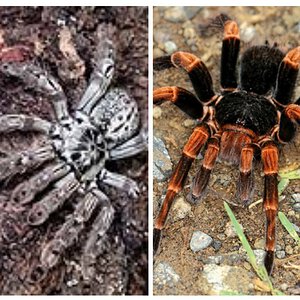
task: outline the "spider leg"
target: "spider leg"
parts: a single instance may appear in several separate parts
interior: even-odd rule
[[[250,144],[246,144],[242,149],[241,153],[239,171],[240,171],[239,180],[237,186],[237,196],[242,202],[245,206],[249,204],[252,198],[254,185],[252,169],[253,167],[253,162],[255,150],[254,145]]]
[[[16,154],[6,158],[0,160],[1,167],[0,176],[0,181],[1,181],[7,178],[10,178],[18,174],[23,174],[28,170],[36,168],[42,164],[55,158],[55,152],[51,146],[46,146],[35,150],[31,150]]]
[[[114,209],[109,200],[100,190],[93,190],[93,197],[96,197],[101,207],[99,212],[93,224],[87,241],[83,251],[82,263],[82,270],[84,279],[87,280],[93,277],[94,271],[94,266],[96,262],[97,257],[102,251],[103,238],[110,227],[112,223],[114,215]]]
[[[36,226],[41,224],[45,222],[49,218],[50,214],[57,210],[57,209],[63,205],[66,200],[70,198],[70,197],[80,186],[79,182],[78,182],[73,173],[69,173],[69,174],[62,178],[58,180],[55,184],[53,189],[40,201],[34,204],[28,213],[27,220],[28,224]]]
[[[171,61],[176,67],[185,69],[188,74],[193,86],[197,96],[201,102],[208,102],[215,94],[213,90],[213,84],[211,76],[206,66],[199,58],[194,55],[190,53],[184,52],[176,52],[171,55]]]
[[[207,147],[204,158],[203,163],[200,169],[196,174],[193,180],[191,192],[188,198],[188,201],[194,204],[198,202],[202,197],[208,184],[211,172],[213,168],[219,152],[220,148],[220,135],[216,134],[208,140]]]
[[[224,34],[222,46],[221,67],[221,85],[224,92],[230,92],[237,88],[236,67],[240,46],[240,42],[239,31],[237,24],[231,20],[227,20],[224,25]]]
[[[280,103],[285,105],[290,103],[292,98],[295,86],[300,65],[300,46],[289,51],[283,59],[280,65],[277,77],[276,86],[273,96]]]
[[[135,198],[138,196],[139,192],[139,188],[136,182],[130,178],[120,174],[111,172],[105,169],[103,169],[100,174],[98,178],[99,178],[99,181],[123,191],[127,192],[130,196]]]
[[[155,254],[158,249],[161,233],[167,219],[168,214],[172,204],[178,192],[182,189],[188,173],[191,166],[196,157],[199,153],[202,147],[206,142],[210,135],[210,132],[206,125],[201,125],[196,127],[184,147],[182,155],[180,160],[172,174],[168,187],[167,193],[155,222],[153,237],[154,241],[153,244],[154,252]]]
[[[42,267],[49,269],[56,265],[60,258],[62,253],[78,239],[79,234],[84,228],[84,224],[89,220],[95,209],[99,204],[103,206],[103,212],[99,214],[97,225],[92,232],[95,234],[97,228],[101,235],[105,233],[111,224],[113,213],[113,209],[107,197],[100,191],[95,188],[86,194],[86,195],[77,205],[74,212],[56,233],[54,239],[49,242],[43,250],[40,258]],[[83,272],[86,273],[86,268],[85,264],[89,262],[83,262]],[[89,246],[84,249],[89,250]]]
[[[11,195],[10,199],[18,203],[22,204],[26,204],[32,201],[36,195],[46,189],[49,184],[54,181],[59,179],[69,173],[70,169],[67,164],[63,163],[58,163],[48,167],[44,169],[36,175],[32,177],[27,181],[25,181],[16,186]]]
[[[115,160],[122,159],[124,158],[133,156],[138,154],[148,149],[148,136],[146,128],[142,128],[138,135],[137,135],[126,142],[114,148],[110,151],[109,158],[111,160]]]
[[[0,133],[7,133],[18,130],[26,132],[29,131],[34,131],[46,134],[48,135],[50,133],[53,126],[51,123],[45,120],[38,117],[18,114],[7,114],[9,115],[4,115],[0,116]]]
[[[67,102],[66,97],[61,87],[57,82],[54,77],[49,75],[40,68],[32,64],[10,63],[6,63],[1,65],[0,66],[1,73],[11,76],[19,78],[29,87],[34,89],[39,92],[44,93],[50,98],[53,107],[55,112],[56,118],[61,122],[70,118],[67,107]]]
[[[105,33],[110,28],[101,28],[105,30],[103,30],[101,39],[97,47],[96,60],[93,72],[90,79],[89,85],[81,99],[79,103],[78,110],[84,111],[86,114],[90,114],[92,109],[98,101],[105,93],[111,83],[114,74],[116,49],[113,44],[113,41],[109,38],[109,34]]]
[[[175,86],[170,86],[166,87],[162,87],[154,90],[153,95],[153,100],[154,104],[160,104],[165,101],[170,101],[178,107],[184,112],[192,118],[196,119],[200,118],[203,114],[203,106],[199,100],[190,92],[183,88]]]
[[[266,249],[265,266],[269,274],[271,274],[273,268],[274,260],[275,242],[276,222],[276,218],[278,207],[278,187],[277,189],[278,181],[277,177],[278,173],[278,149],[276,145],[272,142],[268,142],[262,147],[261,154],[263,165],[264,178],[265,182],[263,202],[264,210],[266,214]]]
[[[293,104],[289,104],[281,114],[280,121],[279,131],[277,136],[279,141],[284,142],[290,142],[293,138],[295,136],[296,130],[296,121],[299,125],[300,123],[300,98]]]

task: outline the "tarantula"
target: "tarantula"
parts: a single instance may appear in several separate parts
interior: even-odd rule
[[[34,132],[42,133],[48,137],[48,142],[42,148],[26,150],[1,159],[0,181],[4,182],[19,174],[23,174],[38,169],[37,173],[15,187],[10,196],[10,201],[20,206],[30,206],[27,217],[27,223],[31,226],[38,226],[44,223],[76,193],[81,198],[75,206],[73,213],[69,216],[50,242],[42,250],[38,267],[38,273],[42,273],[56,265],[64,251],[69,247],[73,245],[88,221],[93,220],[93,224],[83,251],[82,265],[83,275],[86,280],[92,277],[93,265],[101,247],[101,241],[110,227],[114,217],[114,209],[109,199],[100,189],[100,184],[108,185],[127,192],[130,197],[138,197],[139,189],[137,183],[133,180],[123,175],[113,172],[107,169],[106,163],[133,156],[147,149],[146,130],[140,129],[140,118],[137,104],[123,89],[111,86],[115,63],[115,48],[112,38],[103,35],[98,46],[94,66],[88,87],[83,95],[73,116],[68,111],[66,97],[61,87],[54,78],[32,63],[15,61],[16,57],[21,57],[16,49],[11,49],[13,60],[7,58],[0,66],[1,72],[5,75],[20,79],[28,86],[47,95],[53,105],[56,118],[56,122],[50,122],[38,117],[19,114],[0,115],[0,133],[7,134],[13,131]],[[0,226],[0,239],[6,239],[11,232],[4,226]]]
[[[275,247],[275,223],[278,206],[278,192],[277,188],[278,178],[278,145],[290,142],[296,134],[296,124],[300,122],[300,98],[293,104],[292,97],[300,64],[300,47],[294,48],[285,54],[275,45],[271,47],[268,43],[261,46],[253,46],[246,50],[241,58],[239,74],[239,84],[237,78],[237,63],[240,46],[239,30],[236,22],[225,17],[222,19],[224,33],[222,46],[220,82],[221,86],[221,94],[214,93],[212,79],[208,70],[203,61],[191,53],[181,52],[176,52],[169,56],[157,58],[154,62],[154,69],[160,70],[172,67],[176,67],[186,71],[192,83],[196,96],[183,88],[175,86],[162,87],[154,90],[154,104],[160,104],[166,101],[170,101],[192,118],[198,120],[199,124],[194,130],[184,147],[181,158],[172,175],[168,186],[167,193],[155,222],[154,235],[154,254],[158,248],[162,229],[164,228],[169,211],[176,195],[183,187],[190,167],[202,148],[206,147],[203,163],[193,180],[190,193],[187,200],[194,204],[200,201],[208,184],[211,173],[218,157],[239,166],[239,178],[237,186],[237,195],[243,205],[249,204],[253,195],[253,165],[255,160],[262,160],[264,176],[264,188],[263,205],[267,220],[266,227],[266,247],[265,266],[269,274],[272,272]]]

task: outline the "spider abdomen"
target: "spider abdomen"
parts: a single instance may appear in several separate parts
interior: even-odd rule
[[[277,118],[277,110],[270,101],[266,98],[262,96],[256,94],[252,94],[245,92],[236,92],[224,96],[219,103],[215,106],[216,114],[216,119],[220,126],[229,125],[237,125],[252,130],[256,134],[260,136],[265,134],[269,132],[278,122]]]

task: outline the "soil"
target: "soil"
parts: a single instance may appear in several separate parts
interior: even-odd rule
[[[249,209],[241,207],[235,197],[236,185],[238,174],[236,167],[217,162],[209,186],[207,194],[198,206],[192,207],[192,213],[188,216],[181,220],[176,219],[172,209],[163,235],[159,252],[155,258],[155,266],[160,262],[167,262],[181,278],[175,286],[167,286],[161,287],[154,285],[154,294],[199,295],[212,293],[201,273],[206,265],[198,258],[216,255],[228,255],[240,252],[242,248],[238,237],[227,237],[225,233],[226,225],[229,221],[223,205],[224,200],[229,202],[237,219],[242,225],[252,248],[257,241],[264,238],[265,228],[265,218],[261,203]],[[241,30],[241,54],[250,46],[256,44],[263,44],[267,39],[272,45],[275,41],[285,51],[299,45],[299,24],[300,8],[296,7],[203,7],[190,19],[174,22],[167,18],[168,7],[154,7],[154,56],[166,55],[168,50],[165,43],[170,40],[175,44],[177,50],[190,52],[202,58],[211,73],[216,92],[219,88],[219,78],[222,32],[206,28],[211,19],[222,13],[227,14],[238,23]],[[162,139],[165,143],[170,155],[174,167],[179,160],[181,154],[181,150],[192,131],[195,123],[188,121],[188,117],[173,105],[167,103],[160,106],[159,111],[154,119],[154,135]],[[288,267],[290,257],[290,262],[296,264],[290,254],[286,254],[285,260],[275,259],[275,267],[272,277],[273,286],[286,294],[299,294],[300,273],[299,268]],[[154,88],[169,85],[177,85],[193,91],[187,75],[183,72],[173,69],[154,73]],[[189,241],[194,230],[202,230],[216,240],[221,241],[221,249],[215,250],[212,246],[204,250],[200,254],[192,252],[189,247]],[[282,148],[280,156],[280,169],[300,164],[300,137],[298,129],[298,134],[294,141]],[[299,190],[300,180],[292,180],[284,193],[285,199],[280,202],[280,211],[284,212],[293,223],[299,226],[300,222],[299,213],[293,211],[291,203],[291,195]],[[294,249],[293,255],[300,253],[298,248],[278,220],[277,225],[277,244],[283,249],[289,245]],[[256,287],[252,279],[257,277],[254,272],[250,270],[250,280],[242,281],[238,275],[231,278],[233,285],[250,285],[246,288],[249,294],[261,295],[268,293]],[[154,217],[157,215],[162,195],[166,193],[167,181],[161,182],[154,181]],[[255,185],[254,202],[263,196],[263,178],[260,170],[257,166],[255,176]],[[200,164],[200,160],[196,160],[190,172],[184,189],[177,198],[186,197],[190,186],[191,180]],[[235,263],[239,267],[251,269],[244,259]],[[189,36],[186,28],[192,28],[197,34]],[[296,100],[300,95],[300,85],[296,86]]]
[[[116,31],[117,55],[116,70],[113,85],[123,87],[137,101],[141,115],[141,126],[146,126],[148,106],[148,7],[1,7],[0,12],[0,49],[17,45],[26,48],[26,61],[31,61],[48,71],[58,80],[67,95],[69,109],[73,112],[87,85],[91,73],[97,38],[96,34],[99,24],[108,23],[112,24]],[[53,236],[54,232],[60,227],[65,217],[72,210],[68,205],[52,216],[46,224],[34,229],[25,227],[23,218],[18,218],[15,225],[29,229],[31,238],[25,241],[15,238],[14,244],[1,245],[0,272],[0,294],[105,294],[124,294],[135,295],[148,293],[148,164],[147,152],[128,159],[124,159],[110,165],[110,169],[129,176],[138,182],[141,192],[139,199],[131,199],[125,194],[108,188],[104,190],[110,198],[116,211],[115,218],[104,245],[104,251],[97,260],[95,277],[88,284],[81,279],[80,258],[91,224],[84,230],[75,245],[66,251],[59,264],[46,277],[26,286],[32,263],[37,260],[45,241]],[[11,113],[24,113],[54,120],[50,103],[42,96],[23,86],[21,82],[11,81],[1,75],[0,84],[0,110],[2,114]],[[37,134],[14,134],[0,136],[0,153],[2,157],[10,153],[36,147],[44,143],[44,138]],[[5,205],[12,188],[25,178],[21,177],[12,179],[9,184],[1,186],[0,204],[1,210]],[[3,213],[0,217],[0,222],[9,217]]]

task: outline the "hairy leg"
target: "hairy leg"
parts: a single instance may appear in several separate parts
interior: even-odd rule
[[[219,152],[220,148],[220,134],[216,134],[208,140],[207,148],[205,152],[204,160],[200,169],[196,174],[193,180],[191,192],[188,198],[189,202],[194,204],[198,202],[202,197],[205,191],[208,184],[211,172],[213,168]]]
[[[98,178],[99,178],[99,181],[123,191],[127,192],[131,197],[137,197],[139,193],[139,188],[136,182],[130,178],[120,174],[111,172],[105,169],[103,169],[100,174]]]
[[[154,240],[154,254],[158,250],[161,233],[162,230],[165,225],[166,220],[172,204],[178,192],[182,189],[188,173],[192,164],[196,157],[199,153],[202,147],[206,142],[210,135],[209,130],[206,125],[201,125],[195,128],[188,141],[184,147],[183,152],[181,158],[174,171],[169,182],[167,193],[155,222],[153,238]]]
[[[66,97],[61,87],[54,78],[48,74],[40,68],[32,64],[12,63],[6,63],[1,65],[0,66],[1,72],[9,76],[20,78],[27,86],[32,88],[37,91],[43,93],[50,99],[55,112],[56,118],[60,122],[70,119],[67,107],[67,102]]]
[[[84,112],[89,115],[93,108],[99,100],[106,92],[112,80],[114,74],[115,58],[115,54],[116,50],[112,38],[113,30],[111,25],[105,24],[99,28],[98,32],[99,42],[97,49],[95,60],[94,70],[91,76],[88,88],[87,89],[81,99],[79,104],[78,109]]]
[[[42,164],[46,162],[54,159],[56,155],[52,146],[46,146],[35,150],[23,151],[25,152],[15,154],[7,158],[0,159],[1,168],[0,173],[0,181],[8,178],[9,179],[14,176],[18,174],[22,174],[29,170],[35,169]]]
[[[273,268],[274,262],[274,256],[276,239],[276,219],[278,208],[278,187],[277,189],[278,181],[277,177],[278,175],[278,150],[276,145],[272,142],[267,142],[262,146],[261,155],[263,164],[263,168],[265,183],[264,191],[263,204],[264,210],[266,214],[266,249],[265,266],[269,274],[271,274]]]
[[[21,204],[26,204],[31,202],[37,194],[41,192],[46,189],[49,184],[59,179],[65,175],[70,172],[70,168],[67,164],[63,163],[57,163],[44,169],[37,174],[32,177],[27,181],[24,181],[15,187],[10,197],[11,200]]]
[[[39,225],[45,222],[53,212],[54,212],[66,202],[71,196],[73,194],[79,189],[80,185],[78,181],[75,177],[73,173],[69,173],[69,174],[62,178],[58,180],[55,184],[53,189],[44,197],[39,201],[34,204],[30,210],[27,217],[27,222],[31,225],[35,225],[33,226]]]
[[[4,115],[0,116],[0,133],[7,133],[18,130],[26,132],[33,131],[40,132],[48,135],[51,131],[53,127],[53,125],[49,122],[45,120],[38,117],[29,116],[20,114],[11,114],[7,115]]]

